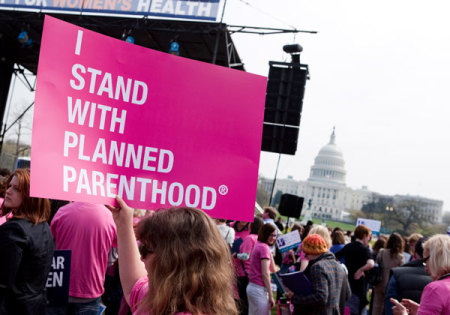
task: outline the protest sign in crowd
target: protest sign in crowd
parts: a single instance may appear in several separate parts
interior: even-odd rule
[[[427,239],[417,233],[406,240],[395,232],[371,245],[372,229],[364,224],[356,225],[351,240],[345,238],[344,231],[320,226],[294,224],[285,228],[275,209],[267,206],[263,213],[255,216],[255,201],[265,96],[265,78],[153,51],[95,33],[46,16],[41,48],[34,119],[31,169],[1,170],[0,191],[1,202],[0,229],[0,314],[242,314],[269,314],[275,307],[280,314],[365,314],[368,308],[373,314],[450,314],[450,235],[435,235]]]

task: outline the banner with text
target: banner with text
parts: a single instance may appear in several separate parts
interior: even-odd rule
[[[300,245],[301,241],[300,235],[298,231],[297,230],[285,234],[281,234],[277,236],[276,243],[278,248],[281,253],[283,253],[295,248],[295,249]]]
[[[0,0],[0,7],[6,7],[21,10],[35,9],[45,11],[54,11],[81,12],[137,15],[160,18],[168,18],[200,20],[216,21],[223,7],[223,0]]]
[[[48,305],[51,306],[62,306],[67,305],[69,296],[70,273],[71,269],[71,250],[55,250],[53,257],[50,271],[47,279],[46,286]]]
[[[168,208],[174,206],[187,206],[201,208],[214,217],[246,221],[253,221],[265,100],[266,78],[240,71],[196,61],[141,47],[99,34],[47,16],[44,25],[38,69],[32,140],[31,165],[31,194],[38,197],[112,204],[116,194],[121,195],[132,207],[146,209]]]
[[[364,218],[358,218],[356,222],[356,226],[360,225],[364,225],[370,228],[372,232],[380,233],[381,224],[381,221],[377,220],[368,219]]]

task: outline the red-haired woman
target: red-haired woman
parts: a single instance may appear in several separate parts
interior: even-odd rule
[[[47,221],[50,216],[50,203],[47,199],[33,198],[29,196],[30,180],[30,174],[28,169],[18,169],[8,178],[5,198],[0,210],[2,215],[13,215],[9,220],[0,227],[0,314],[46,314],[46,301],[45,286],[53,255],[54,245],[51,233]]]

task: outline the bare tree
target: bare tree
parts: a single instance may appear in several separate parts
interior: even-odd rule
[[[15,132],[10,132],[6,134],[6,138],[11,140],[15,140],[16,144],[16,148],[15,153],[16,157],[23,155],[26,150],[29,150],[30,146],[30,140],[32,120],[32,116],[29,109],[33,106],[24,102],[26,101],[22,101],[22,102],[14,107],[12,114],[8,120],[7,128],[12,130]]]
[[[407,200],[396,204],[390,216],[391,223],[397,223],[400,227],[400,231],[403,234],[407,234],[418,228],[424,227],[432,223],[431,219],[424,212],[425,208],[425,204],[423,202],[412,200]]]

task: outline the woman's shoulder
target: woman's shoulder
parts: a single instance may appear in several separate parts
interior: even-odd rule
[[[0,238],[3,244],[12,243],[18,244],[21,243],[26,243],[29,238],[29,233],[27,232],[26,221],[28,220],[20,219],[11,219],[0,226]]]
[[[431,282],[427,284],[425,288],[427,288],[430,290],[434,290],[438,289],[439,290],[443,288],[445,288],[448,292],[450,295],[450,276],[448,277],[434,281],[431,281]]]
[[[134,285],[130,293],[129,303],[131,310],[132,308],[133,314],[137,309],[137,307],[140,301],[144,298],[147,293],[149,289],[148,283],[148,279],[147,277],[143,277],[138,280]]]
[[[14,218],[10,218],[12,219],[7,220],[4,224],[0,226],[0,230],[5,231],[5,230],[12,231],[23,231],[28,225],[32,224],[32,223],[24,219]]]

